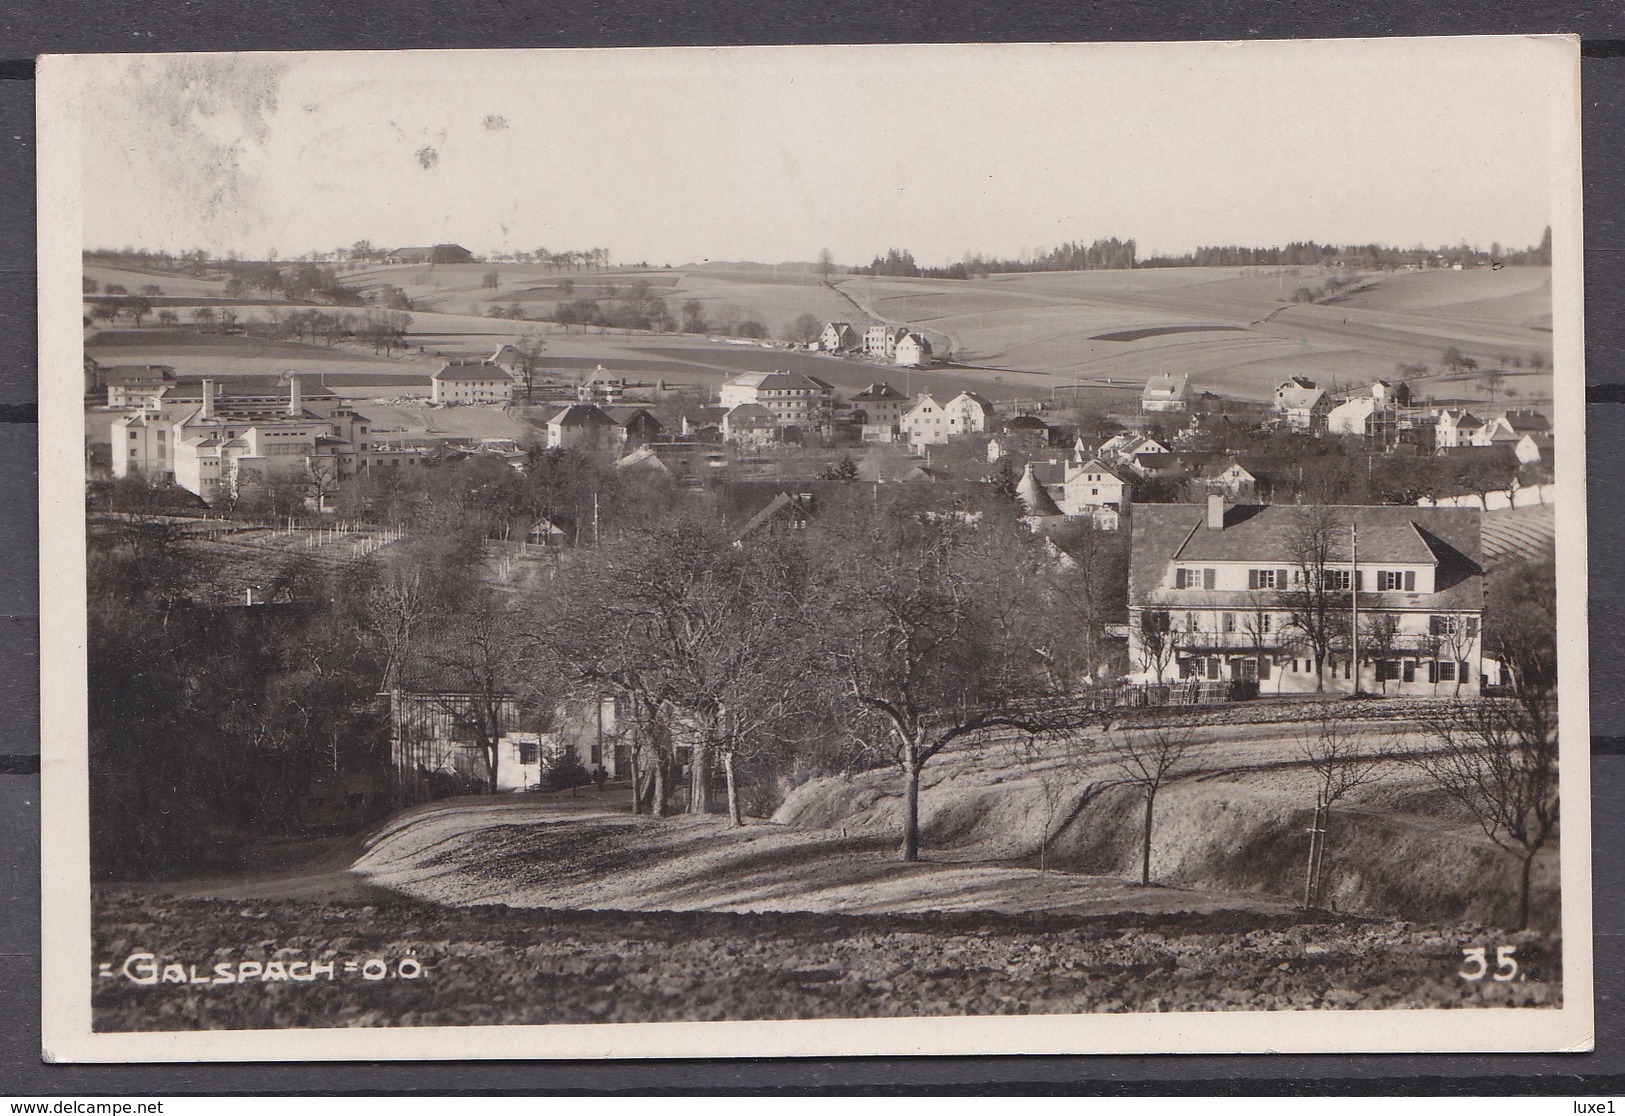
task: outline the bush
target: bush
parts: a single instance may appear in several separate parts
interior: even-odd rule
[[[564,790],[588,785],[593,782],[591,774],[585,767],[573,749],[566,749],[545,765],[542,773],[541,790],[546,791]]]

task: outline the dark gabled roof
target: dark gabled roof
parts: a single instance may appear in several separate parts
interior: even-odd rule
[[[1293,566],[1292,543],[1305,508],[1292,505],[1235,505],[1226,509],[1224,531],[1207,529],[1205,504],[1142,504],[1134,509],[1131,543],[1130,601],[1140,603],[1154,597],[1170,561],[1256,561],[1262,565]],[[1472,608],[1482,607],[1475,575],[1482,574],[1481,511],[1470,508],[1428,508],[1401,506],[1335,506],[1339,523],[1356,527],[1361,565],[1385,562],[1435,564],[1439,594],[1414,594],[1433,605]],[[1335,563],[1351,559],[1347,530],[1335,533],[1330,556]],[[1177,600],[1197,604],[1196,599],[1185,594]]]
[[[780,519],[805,520],[808,515],[808,509],[802,500],[780,490],[769,503],[752,517],[735,535],[733,541],[739,542],[774,521]]]
[[[609,426],[616,425],[615,420],[594,404],[583,404],[579,403],[568,406],[549,419],[548,425],[558,424],[562,426],[581,426],[588,425]]]
[[[445,381],[469,381],[495,379],[512,382],[512,377],[505,369],[491,361],[475,359],[471,360],[449,360],[434,374],[433,379]]]
[[[852,402],[906,402],[909,397],[898,391],[887,383],[872,383],[863,391],[852,397]]]
[[[1036,431],[1047,432],[1050,428],[1048,424],[1032,415],[1019,415],[1007,420],[1004,424],[1005,430],[1013,432],[1024,431]]]
[[[1542,432],[1550,432],[1552,428],[1550,421],[1544,416],[1534,412],[1508,412],[1502,417],[1505,424],[1518,434]]]
[[[116,385],[173,381],[175,376],[173,367],[164,365],[118,365],[107,367],[101,371],[101,377],[104,383],[110,386]]]
[[[746,403],[735,407],[723,416],[723,420],[732,428],[742,424],[756,426],[771,426],[776,425],[777,420],[771,411],[763,405],[754,403]]]

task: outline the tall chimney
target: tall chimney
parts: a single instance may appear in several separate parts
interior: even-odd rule
[[[299,377],[295,375],[289,375],[289,395],[288,414],[297,417],[301,415],[303,411]]]
[[[215,385],[213,379],[205,377],[202,382],[203,400],[201,416],[202,420],[213,420],[215,416]]]
[[[1226,504],[1224,495],[1217,493],[1211,493],[1208,497],[1206,525],[1208,529],[1222,531],[1224,527],[1225,506]]]

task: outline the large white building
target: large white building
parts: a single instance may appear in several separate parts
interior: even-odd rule
[[[797,426],[814,429],[826,428],[832,420],[834,397],[834,385],[816,377],[787,371],[745,373],[726,381],[719,390],[719,403],[726,411],[751,402],[766,407],[781,427]]]
[[[337,479],[372,470],[421,466],[438,448],[468,440],[429,431],[385,428],[323,386],[303,383],[298,375],[287,373],[280,377],[255,376],[183,381],[168,387],[139,410],[111,420],[112,472],[117,477],[139,475],[154,483],[172,482],[210,501],[239,493],[242,482],[259,477],[295,477],[314,483],[318,478]]]
[[[1306,599],[1312,591],[1326,601],[1328,652],[1323,663],[1325,691],[1448,697],[1479,693],[1484,582],[1478,509],[1383,506],[1230,506],[1216,493],[1205,504],[1139,504],[1133,515],[1129,596],[1129,645],[1132,679],[1155,682],[1187,679],[1254,682],[1266,693],[1314,692],[1318,672]],[[1316,516],[1328,517],[1323,534],[1330,545],[1326,562],[1302,563],[1302,541]]]
[[[513,399],[515,382],[513,376],[499,364],[488,360],[449,360],[431,378],[431,402],[438,404],[485,404],[509,402]]]

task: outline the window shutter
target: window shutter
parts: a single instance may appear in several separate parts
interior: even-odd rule
[[[1271,660],[1267,657],[1260,657],[1258,660],[1258,677],[1260,681],[1269,681],[1271,676]]]
[[[1188,572],[1185,568],[1181,567],[1176,569],[1176,589],[1186,589]]]
[[[1205,568],[1203,571],[1203,588],[1206,590],[1213,590],[1215,582],[1215,570],[1211,568]]]
[[[1404,590],[1408,592],[1415,591],[1416,578],[1414,570],[1409,570],[1404,572]]]
[[[1354,587],[1356,591],[1364,591],[1363,570],[1356,569],[1354,577]]]
[[[1438,664],[1436,660],[1429,660],[1427,665],[1428,667],[1428,683],[1433,684],[1438,681],[1437,670]]]
[[[1469,638],[1476,638],[1478,635],[1479,622],[1477,617],[1466,617],[1466,633]]]
[[[1249,569],[1248,575],[1249,577],[1249,582],[1248,586],[1249,590],[1255,590],[1259,588],[1259,577],[1260,571],[1256,569]]]
[[[1276,585],[1276,589],[1285,590],[1288,584],[1287,577],[1288,570],[1283,569],[1277,570]]]
[[[1457,680],[1464,682],[1470,682],[1471,680],[1467,670],[1467,661],[1463,660],[1457,660]]]

